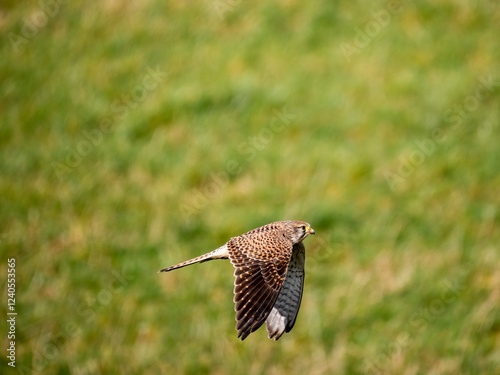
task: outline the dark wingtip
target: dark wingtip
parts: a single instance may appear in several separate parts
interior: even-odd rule
[[[251,332],[241,330],[241,331],[238,332],[238,338],[240,338],[242,342],[250,333]]]

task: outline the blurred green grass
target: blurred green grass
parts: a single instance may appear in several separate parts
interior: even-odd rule
[[[499,166],[500,14],[496,2],[404,2],[385,25],[373,23],[378,13],[389,9],[388,3],[341,2],[150,2],[107,1],[102,3],[6,2],[0,5],[0,114],[0,230],[1,268],[7,270],[7,259],[15,256],[17,277],[17,368],[19,373],[68,374],[123,373],[164,374],[343,374],[483,374],[500,372]],[[318,235],[306,241],[307,254],[305,292],[296,327],[278,342],[269,340],[263,327],[242,343],[236,339],[232,294],[232,266],[227,262],[212,262],[162,276],[156,270],[211,250],[234,236],[273,220],[304,219],[314,226]],[[361,33],[369,33],[366,45],[347,57],[343,45],[355,46]],[[490,76],[494,83],[478,97],[475,89]],[[7,306],[6,276],[1,278],[3,306]],[[6,357],[1,356],[2,373],[9,371]],[[150,70],[162,73],[151,82]],[[1,344],[7,349],[6,329]],[[33,30],[25,23],[38,22]]]

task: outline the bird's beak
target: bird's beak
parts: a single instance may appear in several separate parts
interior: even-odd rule
[[[315,233],[314,229],[310,228],[309,227],[308,233],[314,235],[315,235]]]

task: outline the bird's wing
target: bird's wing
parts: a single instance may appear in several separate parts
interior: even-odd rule
[[[269,337],[278,340],[285,331],[288,332],[293,328],[299,310],[302,297],[305,273],[304,269],[305,259],[305,249],[303,243],[299,243],[293,246],[293,253],[291,258],[283,285],[273,308],[266,320],[266,327],[269,333]]]
[[[267,318],[273,307],[283,284],[292,252],[292,243],[278,232],[256,232],[231,239],[228,243],[229,258],[235,269],[234,275],[235,279],[234,297],[238,335],[242,340],[261,326]]]

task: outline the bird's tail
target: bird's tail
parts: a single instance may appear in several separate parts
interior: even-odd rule
[[[176,265],[159,270],[158,272],[167,272],[184,267],[190,265],[216,259],[228,259],[228,254],[227,245],[224,245],[219,248],[203,255],[197,257],[178,264]]]

